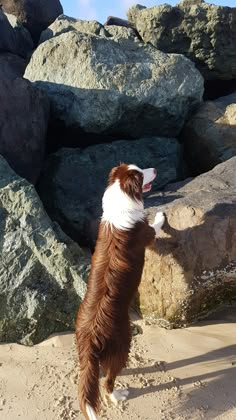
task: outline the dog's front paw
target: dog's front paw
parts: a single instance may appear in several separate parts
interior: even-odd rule
[[[157,212],[155,217],[154,224],[154,225],[159,227],[160,228],[162,227],[165,221],[165,214],[162,212]]]

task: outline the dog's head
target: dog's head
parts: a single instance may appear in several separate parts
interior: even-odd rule
[[[142,193],[145,192],[150,191],[152,182],[156,176],[156,170],[153,168],[145,169],[141,169],[135,165],[120,164],[121,165],[112,169],[110,173],[108,187],[105,192],[103,198],[103,212],[102,221],[110,224],[121,230],[127,230],[132,229],[135,224],[144,220],[144,209],[142,197]]]
[[[141,201],[142,199],[142,193],[150,191],[152,187],[152,183],[156,176],[157,172],[155,168],[141,169],[137,166],[132,164],[129,165],[125,164],[121,164],[121,165],[112,169],[109,176],[109,187],[117,181],[119,182],[120,188],[123,193],[127,194],[130,198],[134,200]]]

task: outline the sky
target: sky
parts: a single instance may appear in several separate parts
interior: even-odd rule
[[[149,7],[166,3],[174,5],[179,1],[167,0],[136,0],[138,1],[132,0],[61,0],[61,3],[64,9],[64,13],[69,16],[82,19],[89,20],[96,20],[104,24],[108,16],[114,16],[126,19],[126,10],[131,6],[138,3],[143,5]],[[216,0],[208,1],[205,2],[221,5],[227,6],[236,7],[236,0]]]

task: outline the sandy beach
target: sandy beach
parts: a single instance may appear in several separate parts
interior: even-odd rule
[[[130,392],[129,399],[115,407],[104,402],[99,418],[114,420],[152,420],[187,419],[196,420],[201,419],[236,420],[236,307],[223,309],[206,320],[185,329],[173,330],[166,330],[159,327],[154,322],[142,320],[134,321],[140,333],[134,337],[131,351],[129,365],[118,378],[117,387],[128,388]],[[82,419],[77,400],[78,368],[73,334],[64,334],[51,337],[39,345],[30,348],[14,344],[0,344],[0,420],[53,420],[60,419],[67,420]]]

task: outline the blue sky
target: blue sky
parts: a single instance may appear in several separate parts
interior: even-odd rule
[[[61,0],[61,3],[64,9],[64,13],[70,16],[82,19],[86,19],[89,20],[93,19],[97,20],[102,23],[104,23],[109,15],[118,16],[116,17],[126,18],[126,10],[132,5],[138,3],[148,7],[152,7],[152,6],[166,3],[174,5],[179,1],[165,0],[160,1],[158,0],[136,0],[138,1],[130,0]],[[207,3],[211,3],[228,6],[235,7],[236,5],[236,0],[215,0],[211,1],[207,1]]]

